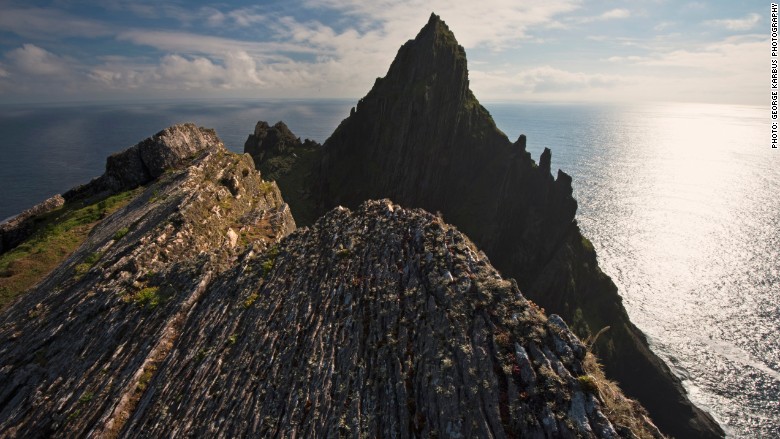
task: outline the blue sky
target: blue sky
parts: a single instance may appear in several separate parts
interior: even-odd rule
[[[769,51],[769,3],[755,1],[591,0],[368,1],[358,0],[301,0],[245,2],[114,0],[99,1],[57,0],[48,2],[0,0],[0,100],[6,102],[64,101],[230,97],[267,98],[359,98],[369,90],[376,78],[385,74],[400,45],[415,36],[434,11],[451,27],[468,54],[471,85],[478,98],[543,102],[674,101],[761,105],[766,99]]]

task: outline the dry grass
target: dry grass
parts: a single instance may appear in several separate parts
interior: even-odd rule
[[[602,404],[604,413],[613,425],[617,428],[623,427],[628,429],[640,439],[655,439],[664,437],[650,419],[645,409],[636,401],[626,397],[616,383],[607,379],[604,374],[601,365],[592,353],[588,352],[583,363],[583,367],[590,378],[588,381],[596,385],[594,390]]]

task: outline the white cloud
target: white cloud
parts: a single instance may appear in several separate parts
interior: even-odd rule
[[[530,29],[554,24],[555,16],[576,10],[582,3],[578,0],[551,0],[543,2],[519,2],[515,0],[501,0],[473,2],[454,2],[447,0],[434,0],[430,1],[414,0],[365,2],[361,0],[308,0],[307,5],[312,8],[326,8],[339,11],[355,19],[357,27],[376,28],[391,41],[404,41],[417,33],[423,20],[427,17],[427,12],[435,12],[448,24],[464,47],[469,48],[481,45],[499,48],[509,42],[527,38]]]
[[[24,74],[41,75],[62,75],[68,71],[67,62],[62,58],[32,44],[25,44],[21,47],[13,50],[4,55],[10,60],[15,69]]]
[[[624,56],[626,57],[618,56],[613,56],[606,59],[609,62],[623,62],[627,61],[632,62],[637,62],[641,61],[645,59],[644,57],[636,56]]]
[[[267,23],[269,20],[266,15],[258,13],[256,8],[242,8],[230,11],[225,15],[229,18],[237,25],[241,27],[249,27],[261,23]]]
[[[94,37],[111,35],[112,31],[108,26],[92,20],[80,18],[54,9],[30,8],[4,8],[0,16],[0,30],[12,32],[25,37],[36,38],[58,36],[71,36]]]
[[[723,74],[752,70],[757,73],[761,71],[762,38],[758,35],[728,37],[723,40],[696,47],[690,47],[669,51],[662,51],[643,58],[641,64],[647,66],[674,67],[681,67],[693,69],[700,72],[719,72]]]
[[[601,14],[596,16],[592,16],[578,17],[572,20],[573,22],[578,23],[588,23],[611,20],[627,18],[631,16],[631,14],[629,10],[621,8],[609,10]]]
[[[752,29],[760,22],[760,17],[757,13],[752,13],[743,18],[735,19],[726,19],[710,20],[705,22],[706,25],[714,27],[719,27],[734,31],[744,31]]]
[[[580,72],[572,72],[555,68],[550,66],[543,66],[519,72],[515,77],[533,92],[567,92],[585,89],[613,87],[624,81],[619,76],[603,74],[588,74]]]
[[[607,11],[600,15],[600,19],[604,20],[627,18],[630,16],[630,12],[626,9],[613,9],[608,11]]]
[[[223,6],[186,8],[174,5],[159,9],[146,0],[107,0],[111,12],[122,11],[148,18],[145,29],[113,26],[45,8],[9,8],[0,14],[0,30],[29,36],[30,43],[7,53],[0,67],[0,91],[44,90],[56,93],[66,89],[76,93],[132,93],[149,96],[161,93],[182,96],[193,94],[282,97],[357,97],[369,90],[376,77],[384,75],[400,45],[415,36],[432,11],[440,15],[469,53],[471,85],[480,99],[511,98],[541,100],[567,100],[700,99],[728,89],[733,96],[752,96],[753,84],[761,83],[761,45],[759,36],[735,38],[705,45],[693,43],[690,38],[666,35],[644,38],[630,32],[621,37],[611,36],[608,22],[642,15],[642,11],[614,8],[593,16],[583,16],[584,0],[554,0],[547,2],[518,2],[514,0],[485,0],[477,3],[411,0],[367,2],[360,0],[305,0],[293,7],[273,8],[255,6],[233,9]],[[60,37],[114,38],[118,48],[115,54],[76,60],[47,51],[41,47],[54,47],[45,40]],[[709,25],[736,30],[756,26],[757,14],[734,20],[710,20]],[[595,50],[587,58],[568,52],[551,53],[568,44]],[[576,23],[598,23],[584,41]],[[119,56],[131,45],[146,51],[144,57]],[[675,23],[660,21],[655,30],[662,30]],[[556,43],[549,46],[537,45],[543,38]],[[305,14],[297,14],[297,7],[310,8]],[[303,17],[330,17],[328,22]]]
[[[279,52],[298,53],[317,53],[316,49],[299,44],[280,42],[258,42],[246,41],[179,31],[154,31],[135,29],[121,32],[117,36],[118,40],[131,42],[138,45],[145,45],[165,51],[177,53],[204,54],[220,55],[234,51],[239,50],[258,55],[263,54],[270,56]]]
[[[598,73],[595,74],[569,71],[546,65],[524,69],[513,73],[502,71],[484,71],[476,70],[469,73],[477,96],[482,96],[486,99],[500,99],[521,98],[530,99],[551,98],[555,100],[577,100],[594,92],[610,89],[625,83],[626,79],[618,75]]]

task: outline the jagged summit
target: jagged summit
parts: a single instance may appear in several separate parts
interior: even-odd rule
[[[459,45],[454,35],[444,21],[432,13],[429,22],[423,27],[414,40],[410,40],[401,47],[396,57],[392,63],[385,79],[404,79],[413,83],[423,81],[426,86],[456,86],[456,89],[468,89],[468,73],[465,49]]]
[[[322,181],[314,195],[322,210],[341,204],[355,206],[364,200],[386,196],[431,210],[445,211],[464,204],[484,205],[491,197],[490,193],[502,186],[499,176],[508,172],[507,166],[522,167],[531,165],[530,157],[518,148],[514,148],[470,90],[465,52],[444,22],[434,15],[416,37],[402,46],[384,78],[378,78],[371,90],[326,141],[322,150],[322,163],[317,176]],[[575,201],[570,196],[566,201],[571,219],[576,209]],[[461,218],[450,217],[455,223],[474,215],[466,212]],[[460,227],[471,234],[476,230],[460,223]],[[547,174],[537,178],[553,180]]]
[[[482,107],[470,89],[465,52],[444,22],[434,13],[416,37],[402,45],[387,72],[358,103],[321,147],[290,163],[289,171],[277,180],[299,222],[306,225],[331,208],[342,205],[353,208],[370,199],[389,198],[405,206],[441,212],[445,220],[457,226],[482,248],[501,272],[516,279],[521,290],[540,305],[575,323],[579,336],[586,337],[606,326],[612,327],[595,345],[612,379],[617,379],[628,393],[641,400],[664,431],[679,437],[719,437],[723,433],[711,417],[688,402],[682,383],[661,360],[651,352],[643,334],[630,321],[613,282],[599,268],[591,243],[581,234],[574,216],[578,205],[572,195],[572,178],[560,169],[553,178],[551,149],[546,148],[536,164],[527,152],[525,135],[513,143],[498,129],[488,111]]]

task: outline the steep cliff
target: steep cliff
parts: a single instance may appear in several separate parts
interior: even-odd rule
[[[380,78],[320,149],[313,149],[306,162],[295,161],[277,179],[283,192],[305,195],[290,201],[293,213],[314,212],[297,218],[315,217],[335,205],[357,206],[365,200],[387,197],[405,205],[441,212],[446,219],[472,238],[506,276],[516,279],[523,293],[542,306],[575,323],[581,337],[586,337],[606,326],[612,328],[598,339],[596,347],[610,377],[618,380],[627,393],[641,400],[664,432],[680,437],[722,437],[723,432],[710,416],[689,403],[680,381],[649,349],[644,335],[630,322],[612,281],[600,270],[588,241],[581,235],[574,219],[577,205],[572,196],[571,177],[559,170],[555,179],[550,173],[551,153],[546,148],[537,165],[525,150],[525,135],[511,143],[470,91],[465,53],[450,30],[435,14],[417,36],[402,46],[384,78]],[[266,161],[275,154],[260,152]]]
[[[244,146],[244,152],[251,155],[257,168],[266,179],[275,181],[281,186],[287,188],[284,194],[286,200],[292,205],[296,206],[293,214],[297,222],[304,224],[312,224],[322,213],[317,210],[313,202],[312,195],[308,182],[312,175],[311,171],[319,161],[320,145],[308,139],[302,141],[292,133],[283,122],[279,122],[272,126],[263,121],[256,123],[254,133],[249,136]]]
[[[79,248],[59,266],[0,315],[0,437],[511,437],[662,438],[642,407],[627,398],[603,376],[594,358],[558,315],[547,317],[537,306],[523,297],[514,281],[503,279],[484,255],[460,232],[426,211],[402,208],[388,200],[368,201],[353,212],[339,206],[309,228],[295,230],[293,219],[276,185],[262,180],[249,156],[228,153],[212,130],[176,125],[111,158],[105,175],[67,195],[105,200],[106,193],[123,190],[129,201],[98,221]],[[149,157],[168,157],[167,164],[150,173]],[[143,157],[133,166],[113,166]]]

